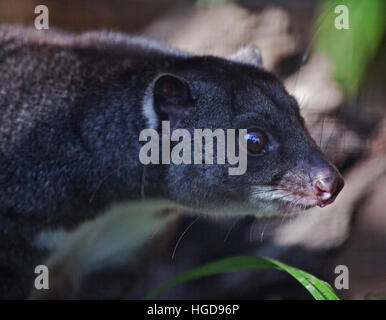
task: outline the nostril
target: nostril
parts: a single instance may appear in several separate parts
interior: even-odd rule
[[[326,193],[326,192],[331,193],[331,184],[329,183],[324,179],[320,179],[316,181],[315,186],[318,190],[318,191]]]
[[[316,198],[319,200],[319,205],[323,207],[324,206],[334,201],[334,200],[339,193],[343,187],[343,179],[339,176],[341,175],[337,175],[332,177],[326,178],[320,178],[315,182],[314,186],[314,190]]]
[[[318,154],[314,153],[310,159],[311,167],[309,173],[311,184],[311,190],[313,198],[317,200],[318,205],[324,206],[333,202],[342,189],[344,184],[343,178],[337,169],[331,164]]]
[[[318,199],[319,200],[324,202],[332,198],[332,193],[331,186],[330,186],[323,180],[317,180],[315,184],[315,194]]]

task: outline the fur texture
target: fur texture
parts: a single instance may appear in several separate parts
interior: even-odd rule
[[[202,211],[254,214],[276,210],[287,211],[289,206],[300,208],[317,204],[302,201],[306,194],[291,194],[295,184],[311,182],[306,168],[321,166],[336,170],[324,157],[307,132],[296,102],[273,75],[266,72],[254,63],[242,63],[239,59],[246,54],[236,55],[238,62],[211,56],[194,56],[145,39],[129,37],[118,33],[96,32],[74,35],[58,32],[41,33],[35,30],[0,26],[0,259],[0,297],[24,298],[32,285],[34,266],[40,263],[48,251],[36,249],[33,244],[36,234],[46,229],[71,228],[101,212],[112,204],[145,196],[165,198]],[[138,160],[140,145],[138,138],[140,131],[170,115],[168,107],[169,100],[151,90],[155,80],[162,74],[170,74],[182,80],[177,86],[184,92],[175,99],[186,112],[180,113],[173,108],[179,127],[191,130],[195,128],[258,128],[266,133],[271,147],[270,152],[258,157],[249,157],[247,173],[242,176],[228,176],[228,165],[151,165],[144,168]],[[275,190],[285,175],[290,190]],[[256,51],[253,59],[259,60]],[[303,168],[298,173],[294,168]]]

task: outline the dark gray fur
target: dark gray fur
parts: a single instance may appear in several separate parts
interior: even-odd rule
[[[325,161],[304,127],[297,104],[273,75],[253,66],[211,56],[193,56],[144,39],[128,37],[122,34],[101,32],[73,35],[60,32],[46,32],[2,26],[0,30],[0,279],[0,297],[24,298],[32,284],[33,267],[46,254],[33,248],[32,241],[36,233],[46,228],[71,227],[96,215],[115,202],[141,197],[143,190],[147,197],[164,197],[198,209],[241,206],[254,207],[247,202],[250,185],[275,185],[283,174],[302,163],[308,163],[315,153],[320,161]],[[145,172],[138,159],[140,145],[138,138],[140,131],[148,125],[142,111],[142,104],[146,91],[157,76],[164,73],[173,74],[185,80],[194,105],[189,109],[189,116],[180,120],[180,128],[246,128],[252,125],[262,128],[278,147],[272,152],[248,162],[247,175],[230,177],[226,166],[175,166],[148,166]]]

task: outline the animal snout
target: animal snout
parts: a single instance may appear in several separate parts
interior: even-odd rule
[[[344,181],[341,175],[336,168],[331,165],[326,164],[326,166],[320,167],[313,167],[310,174],[312,181],[312,185],[314,196],[318,202],[318,206],[323,207],[333,202],[342,189],[344,185]]]

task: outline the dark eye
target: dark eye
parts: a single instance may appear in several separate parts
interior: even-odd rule
[[[264,151],[267,143],[267,137],[263,131],[256,129],[249,129],[248,132],[245,137],[247,141],[247,148],[250,153],[255,154],[262,153],[260,152]]]

